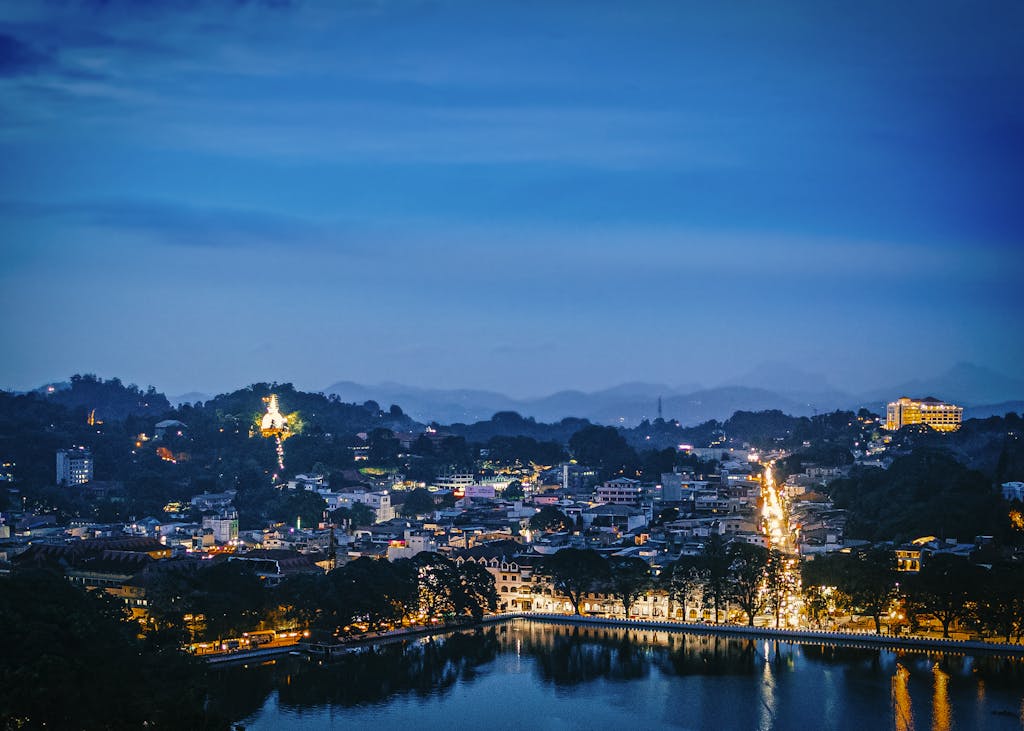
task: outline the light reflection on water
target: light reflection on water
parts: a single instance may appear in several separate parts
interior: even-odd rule
[[[898,664],[895,672],[892,677],[892,697],[893,723],[895,731],[914,731],[914,725],[913,712],[908,685],[910,673],[904,665]]]
[[[932,705],[932,731],[950,731],[952,724],[952,712],[949,699],[948,686],[950,676],[942,671],[937,662],[933,665],[934,685],[934,693]]]
[[[520,729],[586,729],[624,726],[628,728],[888,729],[931,729],[1020,728],[1024,715],[1024,664],[1021,660],[902,652],[868,648],[815,645],[671,632],[642,632],[517,621],[481,631],[366,649],[320,667],[296,657],[286,657],[273,666],[218,671],[212,690],[212,704],[251,730],[365,725],[387,728],[414,725],[456,728]]]

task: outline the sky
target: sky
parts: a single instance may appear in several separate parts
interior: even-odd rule
[[[1024,4],[1017,2],[597,2],[412,0],[151,2],[44,0],[0,4],[0,388],[25,389],[87,371],[176,393],[225,391],[258,381],[287,381],[315,391],[340,380],[494,389],[515,396],[543,395],[563,388],[596,389],[628,381],[717,385],[763,362],[787,362],[851,391],[933,374],[967,360],[1019,377],[1024,356]]]

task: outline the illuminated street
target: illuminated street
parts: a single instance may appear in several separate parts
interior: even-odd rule
[[[768,540],[768,548],[783,553],[785,562],[781,580],[786,587],[786,597],[782,612],[785,622],[791,626],[799,625],[802,605],[801,591],[800,562],[796,542],[796,535],[791,531],[787,505],[779,490],[774,478],[772,463],[765,463],[762,481],[762,515],[763,527]]]

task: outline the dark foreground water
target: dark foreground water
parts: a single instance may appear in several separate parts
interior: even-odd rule
[[[1024,729],[1024,663],[1020,659],[802,644],[682,633],[575,627],[518,620],[479,631],[368,648],[323,665],[292,656],[268,665],[219,670],[212,690],[216,706],[248,729],[370,728],[377,729],[692,729],[856,729],[910,729],[938,731],[945,729]]]

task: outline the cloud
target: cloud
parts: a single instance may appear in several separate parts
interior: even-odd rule
[[[55,220],[68,224],[138,235],[145,239],[162,245],[205,248],[241,248],[327,244],[335,240],[330,231],[322,226],[299,217],[249,209],[199,206],[157,201],[123,199],[51,204],[11,201],[0,202],[0,210],[4,215]]]

